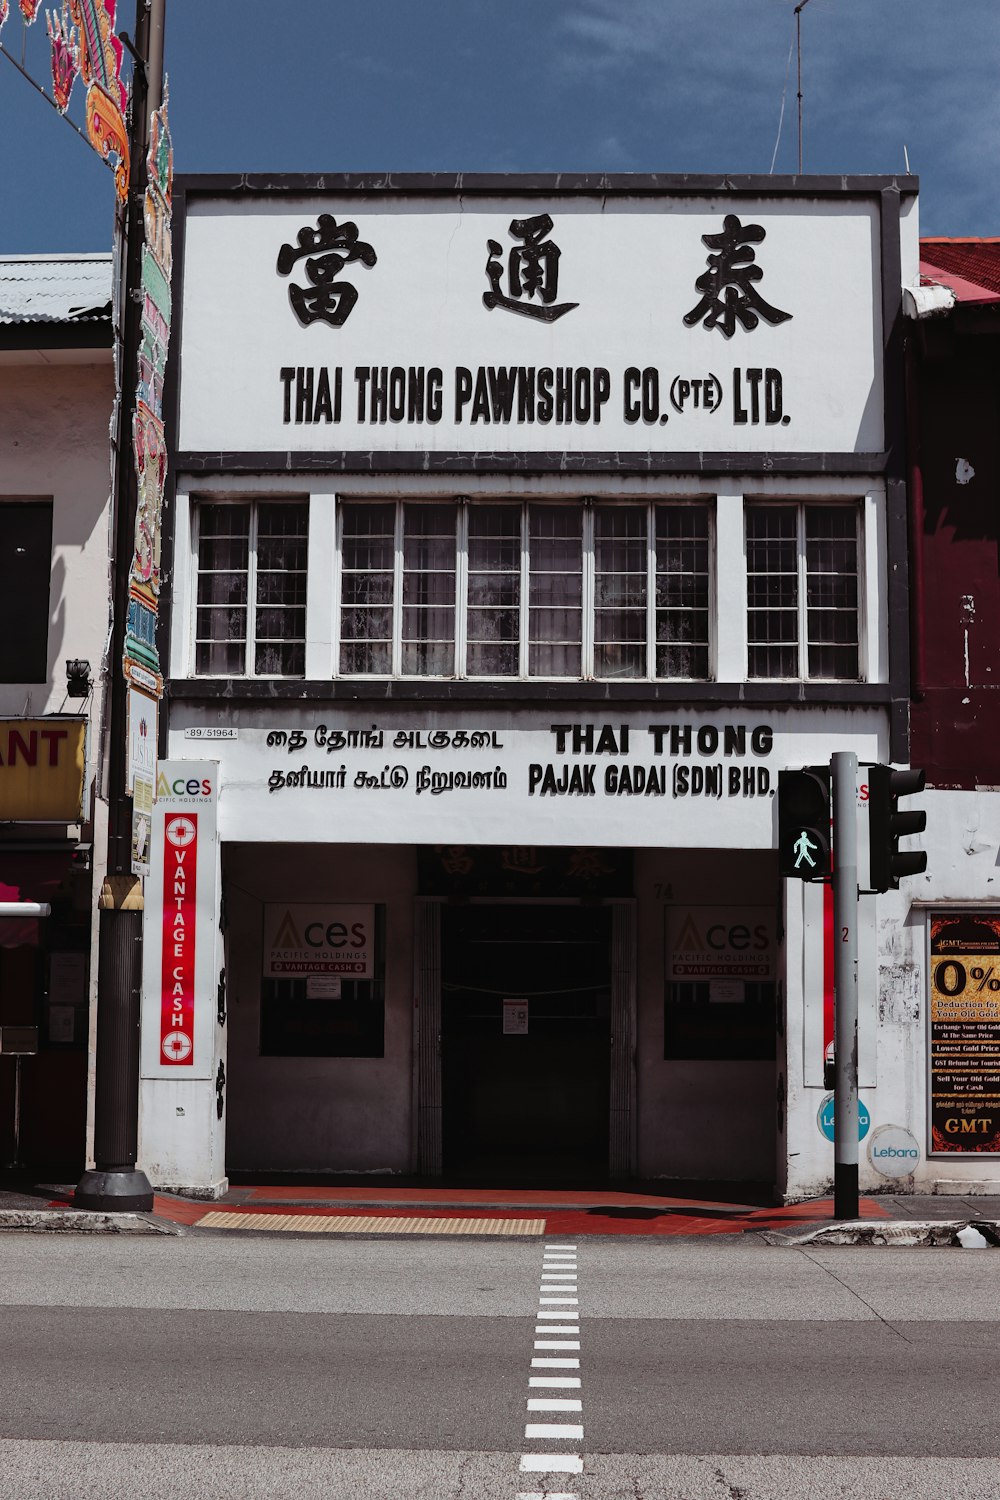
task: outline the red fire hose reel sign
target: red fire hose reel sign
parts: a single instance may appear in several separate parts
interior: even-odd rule
[[[198,814],[179,813],[166,818],[163,843],[164,877],[163,884],[160,1054],[163,1065],[192,1066],[194,1062],[194,1020]]]

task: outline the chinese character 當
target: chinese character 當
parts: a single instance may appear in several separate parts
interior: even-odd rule
[[[499,307],[547,322],[554,322],[579,304],[575,303],[556,303],[560,249],[548,236],[553,228],[553,221],[547,213],[528,218],[511,220],[509,233],[524,243],[510,249],[507,267],[509,296],[502,293],[501,286],[504,271],[501,245],[491,238],[487,242],[489,254],[485,270],[492,289],[482,295],[487,310]]]
[[[358,226],[351,221],[339,225],[331,214],[319,214],[316,229],[306,225],[298,231],[296,247],[285,243],[278,254],[277,270],[280,275],[288,275],[297,261],[307,256],[304,270],[312,285],[305,287],[293,284],[289,288],[289,299],[296,315],[304,327],[321,319],[336,328],[343,325],[358,299],[357,290],[350,282],[336,280],[347,264],[357,261],[370,268],[375,265],[377,257],[371,245],[358,239]]]
[[[762,226],[754,224],[743,225],[737,215],[726,215],[721,233],[702,235],[703,243],[717,253],[707,256],[709,269],[695,281],[696,289],[702,294],[701,301],[682,319],[688,327],[702,321],[707,329],[718,327],[726,338],[732,337],[738,320],[748,331],[754,329],[761,318],[773,325],[789,320],[792,315],[774,307],[759,294],[754,284],[762,279],[763,271],[755,264],[756,256],[752,246],[764,240],[766,232]]]

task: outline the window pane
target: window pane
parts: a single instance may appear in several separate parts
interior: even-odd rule
[[[517,675],[519,668],[519,648],[516,640],[509,643],[482,643],[470,640],[468,646],[468,656],[467,671],[469,676],[508,676]]]
[[[402,671],[418,675],[454,675],[454,656],[457,508],[452,505],[415,505],[405,505],[403,515],[403,564]]]
[[[395,506],[390,503],[366,504],[348,503],[341,507],[342,533],[340,637],[340,671],[349,674],[386,674],[392,671],[392,622],[394,594]]]
[[[404,640],[402,650],[402,669],[404,673],[417,675],[454,676],[454,642],[437,642],[425,640],[410,642]]]
[[[577,677],[581,675],[582,665],[581,648],[579,644],[542,644],[530,643],[529,648],[529,675],[551,677]]]
[[[662,505],[655,506],[656,622],[656,677],[707,678],[709,670],[710,518],[708,505]]]
[[[519,651],[521,580],[521,505],[470,505],[468,513],[468,611],[466,628],[468,640],[466,670],[469,676],[497,675],[517,675],[519,668]]]
[[[341,671],[351,675],[370,674],[384,675],[391,672],[391,642],[359,641],[343,643],[341,647]]]
[[[648,586],[647,508],[631,505],[603,505],[594,507],[595,599],[595,674],[599,677],[645,677],[647,673],[646,649],[647,623],[645,610]]]
[[[856,679],[859,675],[859,646],[857,512],[855,505],[807,506],[805,510],[807,633],[807,670],[810,677]]]
[[[304,641],[258,641],[255,648],[255,672],[259,675],[292,676],[303,675],[305,668]]]
[[[198,573],[196,593],[195,672],[207,675],[242,675],[247,671],[245,645],[247,633],[251,504],[203,504],[198,507]]]
[[[221,642],[217,643],[205,641],[196,643],[195,667],[197,674],[234,676],[243,674],[245,670],[244,662],[245,648],[241,642]]]
[[[750,677],[799,677],[798,635],[799,631],[798,506],[748,505],[746,511],[748,617],[748,672]]]
[[[529,556],[529,674],[535,676],[579,676],[582,670],[582,511],[579,506],[529,504],[528,509]]]
[[[306,503],[267,502],[258,504],[256,555],[256,638],[253,670],[260,675],[301,675],[304,671],[305,609],[307,586],[308,507]]]

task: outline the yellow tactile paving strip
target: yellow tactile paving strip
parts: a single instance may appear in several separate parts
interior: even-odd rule
[[[205,1228],[316,1233],[524,1236],[541,1236],[545,1231],[545,1220],[538,1218],[460,1218],[371,1215],[283,1214],[245,1212],[227,1212],[215,1210],[207,1213],[196,1221],[196,1226]]]

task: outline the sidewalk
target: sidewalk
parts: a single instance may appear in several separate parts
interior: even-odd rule
[[[832,1198],[824,1197],[793,1205],[767,1206],[758,1202],[669,1194],[661,1183],[636,1185],[632,1190],[560,1188],[483,1188],[418,1184],[398,1185],[389,1177],[362,1184],[235,1185],[222,1199],[210,1202],[156,1193],[152,1215],[121,1215],[140,1231],[236,1230],[351,1233],[492,1234],[691,1236],[767,1233],[768,1237],[796,1239],[814,1229],[834,1229]],[[1000,1197],[950,1197],[923,1195],[884,1195],[861,1198],[860,1219],[873,1226],[898,1226],[898,1232],[931,1223],[1000,1223]],[[0,1190],[0,1228],[84,1229],[80,1214],[73,1209],[70,1185],[21,1183]]]

